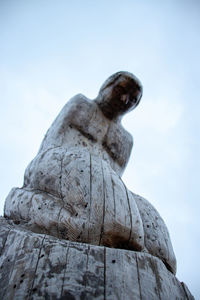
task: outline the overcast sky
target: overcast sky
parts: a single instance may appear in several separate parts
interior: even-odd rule
[[[185,282],[195,297],[200,300],[200,284],[199,279],[200,261],[199,257],[200,249],[200,190],[199,186],[200,152],[199,132],[200,94],[200,65],[199,61],[200,45],[200,2],[196,0],[178,0],[166,1],[107,0],[62,1],[38,0],[30,1],[0,0],[0,87],[1,105],[0,130],[1,146],[0,164],[1,168],[0,193],[0,211],[2,215],[5,198],[12,187],[22,186],[24,170],[30,161],[36,154],[45,133],[60,110],[71,97],[81,92],[91,99],[95,98],[102,83],[108,76],[117,71],[124,70],[134,73],[142,82],[144,89],[144,94],[140,105],[123,119],[124,127],[134,136],[134,146],[130,160],[123,179],[130,190],[145,197],[156,207],[168,226],[178,263],[177,279]]]

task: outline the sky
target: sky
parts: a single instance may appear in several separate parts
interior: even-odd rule
[[[22,186],[24,170],[30,161],[35,157],[45,133],[66,102],[75,94],[82,93],[91,99],[95,98],[102,83],[112,74],[120,70],[134,73],[142,81],[144,92],[140,105],[132,112],[126,115],[122,122],[124,126],[134,137],[134,146],[130,160],[123,177],[124,182],[130,190],[148,199],[156,208],[167,224],[178,263],[177,279],[185,282],[196,299],[200,299],[199,271],[200,267],[199,253],[200,249],[200,202],[199,176],[200,162],[199,156],[200,150],[199,133],[200,89],[200,2],[196,0],[140,0],[126,0],[122,1],[114,0],[84,0],[62,1],[40,0],[28,1],[0,0],[0,97],[1,101],[0,134],[1,143],[0,154],[1,179],[0,184],[0,214],[3,214],[4,201],[11,188]]]

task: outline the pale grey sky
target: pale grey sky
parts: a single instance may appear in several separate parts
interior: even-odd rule
[[[124,70],[134,73],[142,82],[144,89],[143,99],[138,107],[124,118],[123,123],[127,130],[133,135],[135,143],[130,161],[123,177],[126,184],[132,191],[145,197],[156,207],[168,226],[178,263],[178,279],[186,283],[196,298],[200,298],[199,272],[200,228],[199,216],[200,206],[199,176],[200,160],[199,124],[200,68],[199,58],[200,48],[200,2],[196,0],[142,1],[126,0],[122,1],[114,0],[84,0],[62,1],[40,0],[28,1],[0,0],[0,48],[1,144],[0,166],[1,164],[0,206],[2,215],[4,200],[11,188],[22,185],[24,171],[27,165],[36,154],[46,130],[69,98],[80,92],[91,98],[96,97],[98,90],[105,79],[114,72]]]

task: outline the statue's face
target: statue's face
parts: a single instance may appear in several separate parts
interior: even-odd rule
[[[140,86],[138,85],[136,81],[131,80],[123,78],[120,78],[117,80],[112,84],[106,87],[101,93],[103,102],[110,108],[109,110],[113,112],[113,115],[119,116],[131,110],[136,107],[136,106],[139,102],[142,95],[142,91]]]

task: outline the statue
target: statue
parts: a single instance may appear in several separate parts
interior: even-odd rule
[[[128,162],[133,144],[132,136],[122,127],[121,122],[123,115],[136,107],[139,103],[142,96],[142,87],[140,82],[133,74],[126,72],[118,72],[107,79],[101,88],[97,97],[93,101],[80,94],[72,98],[64,107],[53,123],[45,136],[37,155],[29,165],[25,172],[23,188],[13,188],[5,201],[5,217],[14,220],[15,224],[20,224],[37,233],[45,233],[63,239],[96,245],[145,252],[157,257],[162,260],[168,269],[175,274],[176,270],[176,261],[166,225],[154,207],[145,199],[129,191],[121,180],[121,176]]]
[[[91,100],[80,94],[68,101],[47,132],[37,155],[26,169],[22,188],[13,188],[5,200],[4,217],[0,217],[0,299],[111,299],[151,299],[155,300],[168,299],[194,299],[186,285],[175,277],[176,269],[176,261],[166,225],[156,210],[146,199],[129,191],[123,182],[121,176],[128,162],[133,144],[132,136],[120,125],[122,116],[136,107],[142,96],[142,85],[135,76],[127,72],[119,72],[109,77],[102,87],[96,99]]]

